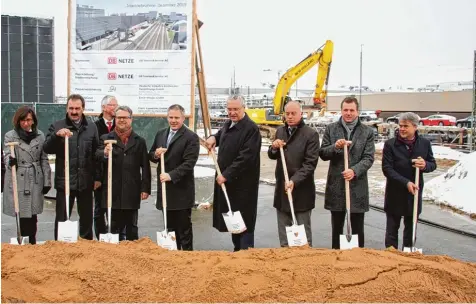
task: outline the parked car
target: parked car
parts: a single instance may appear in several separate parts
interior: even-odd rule
[[[471,123],[473,120],[475,125],[476,123],[476,118],[474,115],[473,117],[469,116],[463,119],[460,119],[456,121],[456,126],[460,128],[466,127],[464,128],[469,128],[471,127]]]
[[[386,121],[388,123],[393,123],[398,124],[399,117],[404,113],[399,113],[395,115],[387,118]],[[418,119],[421,120],[420,116],[418,116]]]
[[[420,119],[420,125],[429,126],[455,126],[456,124],[456,118],[452,116],[440,114],[434,114],[436,115],[431,115],[427,117],[423,118]]]
[[[371,121],[378,120],[377,113],[376,115],[375,111],[361,111],[359,116],[362,122],[363,121]]]

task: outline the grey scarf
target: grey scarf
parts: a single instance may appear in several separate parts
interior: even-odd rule
[[[353,121],[349,123],[345,122],[344,119],[341,118],[341,122],[345,129],[347,133],[347,139],[350,140],[351,140],[351,134],[353,130],[357,124],[357,123],[359,119],[358,117]]]

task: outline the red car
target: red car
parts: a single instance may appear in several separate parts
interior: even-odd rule
[[[431,126],[455,126],[456,124],[456,118],[452,116],[447,115],[435,114],[436,115],[431,115],[427,117],[423,118],[421,118],[419,123],[420,125]]]

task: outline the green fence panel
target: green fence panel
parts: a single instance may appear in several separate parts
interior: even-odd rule
[[[66,114],[66,104],[35,104],[37,105],[20,103],[2,103],[1,105],[2,121],[1,128],[2,142],[6,132],[12,129],[12,119],[17,109],[21,106],[28,105],[36,108],[36,113],[38,120],[38,128],[46,134],[46,135],[51,124],[58,120],[64,119]],[[167,118],[159,117],[134,117],[132,124],[134,131],[144,138],[146,140],[148,149],[152,146],[156,134],[160,129],[168,127]],[[198,112],[198,108],[195,110],[194,129],[197,130]],[[94,122],[98,119],[97,116],[87,116],[89,121]],[[185,123],[187,126],[190,120],[186,118]]]

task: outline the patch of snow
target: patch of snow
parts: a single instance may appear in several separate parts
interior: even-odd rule
[[[472,190],[470,190],[476,186],[476,152],[464,155],[457,164],[452,167],[446,172],[426,183],[423,194],[423,199],[432,200],[436,203],[445,204],[461,210],[468,213],[476,213],[476,199],[471,194]]]
[[[461,160],[461,156],[462,157],[466,155],[466,154],[453,149],[448,147],[442,146],[432,145],[432,149],[435,159]],[[382,151],[384,147],[384,142],[380,142],[376,144],[375,143],[375,147],[376,151]]]

